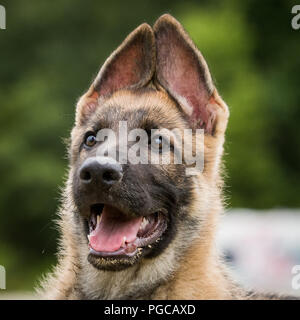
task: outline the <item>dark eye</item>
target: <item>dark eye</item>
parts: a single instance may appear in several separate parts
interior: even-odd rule
[[[168,150],[172,152],[174,151],[174,147],[170,139],[168,139],[162,136],[157,136],[153,138],[152,139],[151,146],[155,147],[154,148],[154,150],[158,151],[160,153],[164,152]]]
[[[92,134],[88,134],[85,139],[85,142],[84,142],[86,146],[91,147],[92,147],[96,144],[97,140],[96,142],[96,137],[95,135],[91,133]]]
[[[161,136],[154,139],[155,144],[161,148],[162,146],[162,144],[163,140]]]
[[[155,148],[156,149],[160,151],[160,152],[162,151],[163,143],[163,139],[160,135],[159,137],[156,137],[154,138],[152,143],[154,144]]]

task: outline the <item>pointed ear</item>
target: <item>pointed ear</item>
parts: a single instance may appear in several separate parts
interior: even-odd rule
[[[190,118],[192,127],[203,128],[208,134],[214,134],[215,130],[218,110],[218,106],[216,100],[220,100],[214,87],[212,79],[207,65],[203,57],[181,25],[176,19],[166,13],[158,19],[155,24],[153,29],[155,34],[157,50],[156,75],[159,83],[179,103]],[[221,106],[227,109],[227,107]]]
[[[155,68],[155,40],[153,30],[148,24],[144,23],[134,30],[112,54],[106,61],[100,70],[96,78],[86,94],[79,100],[77,110],[77,120],[84,120],[90,113],[94,111],[97,106],[98,99],[102,97],[104,98],[111,95],[116,91],[122,89],[130,89],[143,87],[152,79]]]

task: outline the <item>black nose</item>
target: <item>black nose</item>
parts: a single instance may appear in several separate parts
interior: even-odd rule
[[[86,184],[100,184],[105,187],[109,187],[119,181],[122,177],[122,166],[118,163],[109,163],[101,164],[97,159],[93,158],[89,158],[84,162],[79,171],[79,175],[82,182]]]

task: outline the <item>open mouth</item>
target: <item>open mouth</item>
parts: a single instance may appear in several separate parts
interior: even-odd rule
[[[139,253],[141,253],[143,249],[147,248],[151,249],[154,244],[160,241],[162,235],[167,228],[167,217],[164,211],[158,211],[150,215],[137,217],[129,217],[113,206],[105,204],[96,204],[91,207],[91,214],[89,218],[89,232],[88,236],[90,252],[93,255],[101,257],[115,257],[121,258],[132,257]]]

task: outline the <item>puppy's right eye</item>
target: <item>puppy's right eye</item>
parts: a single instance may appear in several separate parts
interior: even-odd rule
[[[84,144],[88,147],[93,147],[96,143],[97,142],[96,137],[94,134],[88,134],[85,139],[85,140]]]

